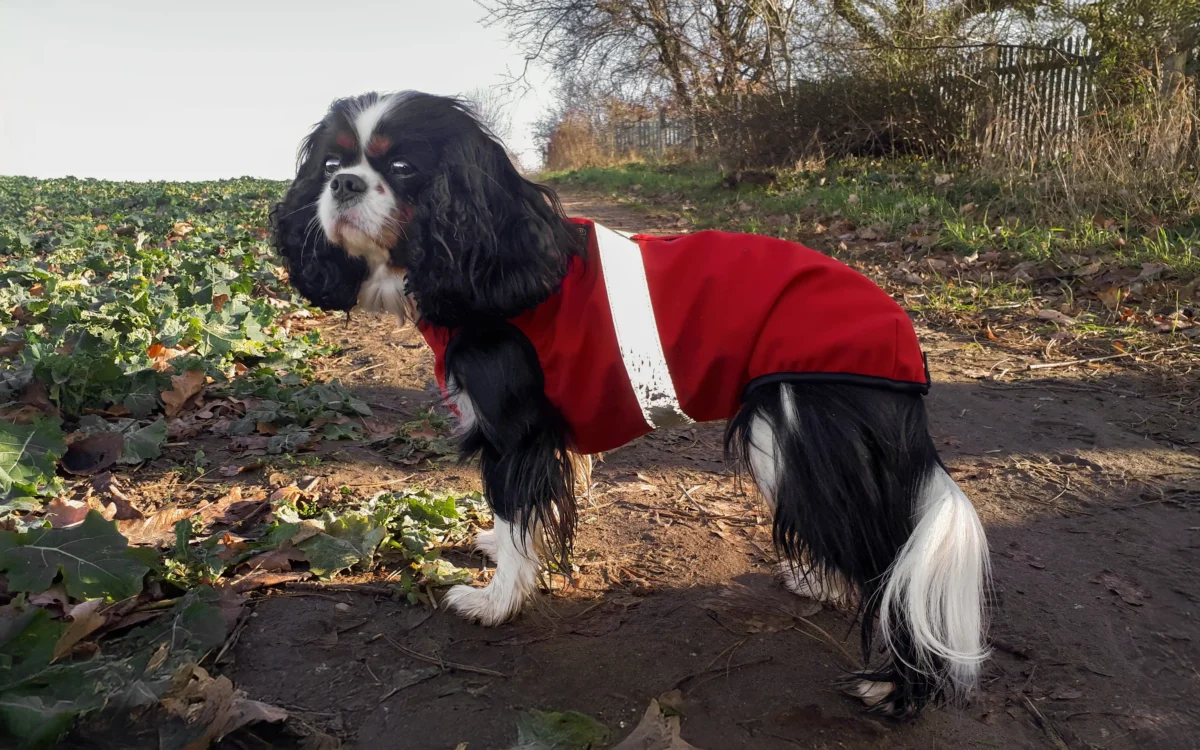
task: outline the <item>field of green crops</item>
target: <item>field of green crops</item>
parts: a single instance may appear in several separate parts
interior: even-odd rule
[[[128,183],[0,177],[0,745],[51,746],[82,717],[119,716],[152,710],[164,713],[161,747],[201,747],[237,726],[238,716],[278,716],[278,708],[249,705],[206,718],[195,697],[219,684],[200,667],[225,645],[249,590],[267,583],[253,577],[267,571],[323,578],[372,568],[383,557],[402,563],[395,590],[415,602],[427,598],[428,587],[471,578],[439,557],[439,547],[462,536],[482,505],[479,495],[441,495],[422,490],[398,490],[318,508],[298,486],[283,487],[268,499],[253,531],[232,535],[224,530],[243,502],[237,488],[205,508],[139,503],[123,478],[156,463],[168,445],[186,450],[190,440],[217,435],[249,456],[284,457],[326,441],[362,441],[370,408],[337,382],[314,378],[314,363],[332,350],[320,338],[318,315],[291,293],[268,241],[268,213],[284,184],[246,179],[204,183]],[[446,450],[425,419],[412,430],[423,437],[371,435],[373,441],[418,441],[435,452]],[[218,476],[235,477],[245,466],[220,466]]]

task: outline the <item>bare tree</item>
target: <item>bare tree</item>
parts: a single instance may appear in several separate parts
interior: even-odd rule
[[[478,87],[463,95],[464,99],[468,101],[477,114],[492,133],[503,142],[507,143],[511,139],[513,129],[512,102],[505,88],[500,85],[490,87]]]
[[[585,79],[594,84],[605,84],[611,93],[631,95],[638,99],[667,95],[683,109],[694,112],[712,98],[747,90],[769,88],[789,77],[792,65],[791,29],[800,0],[533,0],[481,0],[489,14],[486,22],[504,25],[528,58],[542,60],[564,77]]]

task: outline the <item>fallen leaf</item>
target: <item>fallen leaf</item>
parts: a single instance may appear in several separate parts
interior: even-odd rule
[[[1044,309],[1037,312],[1040,319],[1048,320],[1068,326],[1076,324],[1076,320],[1056,310],[1050,309]]]
[[[18,399],[18,403],[35,407],[48,417],[58,417],[60,413],[58,408],[50,400],[47,387],[41,381],[31,381],[21,389]]]
[[[213,297],[212,303],[215,311],[219,313],[231,297],[227,294],[221,294]]]
[[[125,437],[117,432],[103,432],[86,436],[71,442],[60,463],[64,470],[74,475],[90,476],[105,470],[121,459],[125,449]]]
[[[1083,696],[1083,692],[1079,690],[1070,688],[1059,688],[1050,694],[1050,699],[1057,700],[1066,701],[1079,699]]]
[[[862,201],[857,194],[850,194],[846,200],[847,204],[852,205],[857,205]]]
[[[271,572],[290,571],[292,567],[292,562],[307,561],[304,552],[291,546],[287,548],[275,550],[261,554],[247,560],[242,564],[250,571],[267,571]]]
[[[182,374],[171,377],[172,389],[161,392],[161,396],[167,417],[175,417],[184,409],[188,402],[202,390],[205,384],[205,373],[201,370],[189,370]]]
[[[559,712],[546,712],[531,710],[520,715],[517,720],[518,743],[511,750],[588,750],[605,746],[610,735],[607,727],[589,716],[575,711]]]
[[[160,735],[164,745],[181,746],[186,750],[205,750],[215,741],[248,724],[262,721],[274,723],[285,720],[288,716],[286,711],[268,704],[247,699],[242,691],[234,689],[232,682],[225,676],[213,678],[200,666],[186,665],[172,678],[170,691],[161,699],[161,704],[168,714],[182,721],[184,726],[163,726]]]
[[[71,526],[82,522],[85,518],[89,509],[88,503],[80,501],[57,497],[48,502],[45,507],[46,513],[45,518],[53,528],[59,528]]]
[[[190,517],[196,513],[197,508],[181,508],[174,506],[165,506],[149,516],[139,520],[117,521],[118,529],[128,539],[130,544],[139,544],[160,546],[175,541],[174,525],[180,520]]]
[[[421,422],[417,429],[409,432],[409,438],[418,439],[432,440],[437,439],[439,435],[428,420]]]
[[[1164,264],[1147,262],[1141,264],[1142,271],[1134,280],[1134,282],[1153,280],[1163,273],[1166,267]]]
[[[947,184],[951,182],[953,178],[951,174],[937,174],[934,179],[935,186],[942,186]]]
[[[1107,308],[1112,311],[1118,310],[1122,297],[1122,293],[1120,287],[1113,287],[1106,290],[1102,290],[1095,292],[1096,295]]]
[[[1092,578],[1090,582],[1100,584],[1119,597],[1124,602],[1132,606],[1143,606],[1148,595],[1140,589],[1134,580],[1105,568]]]
[[[730,586],[702,601],[699,606],[706,610],[723,626],[731,631],[749,634],[790,630],[795,626],[798,619],[810,617],[821,611],[822,605],[814,600],[790,599],[786,602],[756,594],[744,586]]]
[[[611,749],[614,750],[700,750],[696,747],[680,737],[680,717],[677,710],[682,700],[678,690],[665,693],[657,699],[652,699],[641,721],[627,737]]]
[[[69,614],[72,621],[56,643],[53,654],[53,659],[58,660],[71,653],[74,646],[106,623],[106,616],[100,612],[106,601],[98,598],[85,601],[73,607]]]

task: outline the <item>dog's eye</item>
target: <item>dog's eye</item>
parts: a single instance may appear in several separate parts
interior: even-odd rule
[[[396,159],[391,162],[390,167],[390,172],[395,175],[405,177],[412,175],[415,171],[411,164],[404,160],[400,159]]]
[[[336,157],[328,157],[324,163],[324,170],[326,174],[331,174],[341,167],[341,159]]]

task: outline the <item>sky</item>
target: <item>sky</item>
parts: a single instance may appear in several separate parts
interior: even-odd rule
[[[496,85],[524,68],[524,59],[506,39],[504,29],[482,27],[483,9],[471,0],[0,0],[0,174],[42,177],[76,176],[126,180],[196,180],[243,176],[288,179],[294,176],[296,147],[334,98],[370,91],[413,89],[453,95]],[[526,167],[537,167],[530,129],[550,97],[544,72],[535,68],[528,77],[534,89],[511,104],[512,129],[508,144]]]

